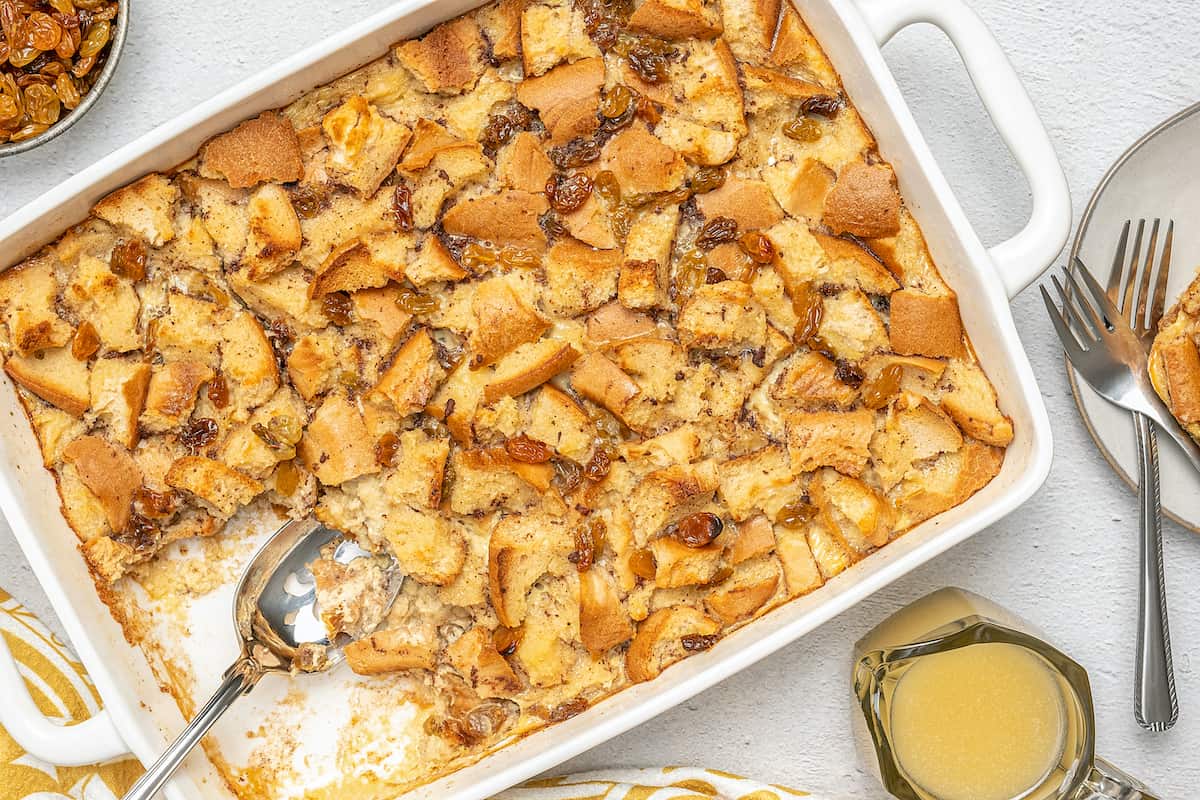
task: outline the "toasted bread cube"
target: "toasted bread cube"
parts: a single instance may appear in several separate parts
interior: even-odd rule
[[[441,437],[430,437],[418,430],[402,432],[399,436],[401,446],[386,477],[386,493],[389,498],[401,501],[413,507],[435,511],[440,506],[446,465],[450,451],[450,439]]]
[[[257,479],[266,480],[279,462],[292,459],[295,454],[295,447],[271,447],[254,430],[255,425],[268,426],[273,417],[282,417],[301,423],[307,418],[307,411],[301,399],[290,386],[283,385],[268,402],[255,409],[248,420],[231,429],[220,447],[218,457],[223,463]]]
[[[967,442],[959,451],[943,453],[931,464],[921,469],[913,470],[889,495],[898,513],[894,530],[903,531],[935,515],[961,504],[986,485],[1000,470],[1004,456],[1003,449],[975,442]]]
[[[743,562],[774,551],[776,547],[776,539],[773,526],[766,516],[759,514],[738,523],[736,527],[736,537],[727,548],[726,556],[730,564],[735,566]]]
[[[735,568],[732,575],[705,598],[705,607],[715,618],[728,625],[753,616],[762,609],[775,594],[780,584],[780,567],[777,561],[771,558],[762,558],[751,561],[747,561]]]
[[[221,359],[222,371],[230,389],[232,403],[236,408],[252,410],[272,396],[279,386],[279,373],[274,351],[255,315],[240,310],[223,324],[221,330]]]
[[[542,149],[537,136],[529,131],[521,131],[499,152],[497,160],[497,172],[503,182],[510,188],[527,192],[542,192],[554,172],[554,165]]]
[[[174,205],[179,196],[179,190],[165,175],[153,173],[113,192],[98,202],[93,208],[93,214],[114,225],[123,227],[135,233],[156,247],[160,247],[175,237],[174,218]]]
[[[105,426],[111,439],[129,450],[133,450],[138,440],[138,422],[146,397],[152,369],[148,363],[132,359],[98,359],[92,368],[89,381],[90,406],[98,421]]]
[[[446,657],[451,665],[478,690],[487,696],[511,696],[521,691],[522,683],[506,660],[496,649],[491,631],[477,624],[445,648]]]
[[[166,483],[171,487],[187,493],[200,503],[203,508],[219,518],[229,518],[241,507],[247,504],[265,489],[263,484],[215,460],[197,456],[187,456],[177,460],[166,474]]]
[[[815,558],[804,529],[796,527],[780,526],[775,529],[774,538],[777,553],[783,570],[788,596],[794,597],[806,594],[823,585],[824,581],[823,573]]]
[[[501,624],[511,628],[519,627],[525,620],[528,609],[528,595],[535,584],[546,575],[564,574],[575,569],[566,558],[573,548],[573,537],[563,522],[555,518],[537,514],[515,514],[502,518],[493,528],[489,542],[488,569],[489,592],[492,605]]]
[[[697,207],[704,216],[710,219],[721,217],[733,219],[740,230],[764,230],[773,226],[782,220],[784,215],[765,182],[729,176],[721,186],[709,192],[696,196]]]
[[[82,421],[60,409],[22,396],[23,403],[28,413],[42,451],[44,467],[51,468],[60,463],[63,450],[68,443],[86,432],[87,428]]]
[[[779,506],[788,501],[787,490],[795,481],[786,449],[778,445],[771,445],[753,453],[726,461],[720,465],[720,493],[733,518],[738,521],[746,520],[761,511],[766,512],[773,517]]]
[[[1190,336],[1181,336],[1170,341],[1161,348],[1163,366],[1171,411],[1183,423],[1200,422],[1200,355],[1195,344]],[[960,416],[965,416],[961,407],[963,401],[951,399],[952,406],[947,409],[958,420]],[[960,407],[957,413],[952,409],[956,406]],[[1005,442],[988,442],[994,444],[1005,444]],[[985,378],[985,387],[991,389]],[[964,390],[955,383],[955,389]]]
[[[341,394],[330,394],[317,408],[299,443],[298,452],[308,467],[324,485],[334,486],[362,475],[377,472],[379,468],[371,441],[359,410]]]
[[[633,195],[672,191],[682,185],[686,172],[686,166],[680,155],[640,124],[635,124],[623,130],[607,142],[601,154],[601,169],[612,171],[623,193]]]
[[[588,317],[586,325],[587,341],[596,346],[615,344],[628,340],[656,333],[657,327],[653,319],[647,315],[631,311],[619,303],[611,302],[598,309]]]
[[[586,398],[604,407],[614,414],[620,416],[631,400],[641,392],[639,386],[611,360],[596,351],[588,354],[577,362],[572,372],[570,380],[573,388]]]
[[[876,257],[857,242],[844,238],[815,233],[813,235],[828,258],[827,266],[821,277],[826,281],[845,286],[857,286],[867,293],[879,295],[889,295],[900,287],[892,275]]]
[[[420,173],[412,191],[412,214],[414,226],[423,230],[431,228],[437,223],[439,214],[446,201],[467,186],[486,178],[492,171],[493,165],[477,143],[463,143],[463,145],[444,149],[435,154],[429,166]]]
[[[643,544],[661,531],[669,523],[701,510],[710,502],[719,484],[716,467],[708,461],[690,465],[676,464],[649,473],[630,493],[628,507],[633,516],[635,535],[639,544]]]
[[[578,656],[574,644],[579,641],[579,619],[578,580],[572,576],[551,578],[533,588],[529,595],[527,616],[523,635],[517,644],[514,658],[520,663],[533,686],[547,688],[563,684],[570,675]]]
[[[548,383],[540,388],[530,404],[529,413],[530,422],[526,430],[527,435],[548,445],[560,455],[585,465],[592,457],[597,430],[585,411],[571,398]]]
[[[698,287],[681,309],[677,321],[681,342],[686,346],[730,355],[761,349],[766,342],[767,325],[765,312],[754,297],[751,285],[738,281],[728,280]]]
[[[192,360],[204,364],[215,370],[220,366],[221,325],[224,316],[215,303],[172,291],[168,296],[168,313],[157,319],[152,327],[155,349],[168,361]]]
[[[560,63],[600,57],[600,50],[592,41],[586,29],[583,10],[567,0],[548,0],[527,5],[522,13],[521,26],[521,51],[525,75],[531,77],[542,75]]]
[[[435,667],[437,655],[436,648],[432,643],[414,641],[411,631],[397,628],[378,631],[348,644],[343,649],[347,663],[353,672],[360,675],[376,675],[408,670],[430,670]]]
[[[142,484],[142,476],[137,464],[127,450],[95,435],[85,435],[71,442],[63,451],[64,460],[73,466],[80,481],[99,501],[110,529],[115,532],[125,531],[130,518],[132,501],[135,493]]]
[[[772,112],[782,107],[787,108],[798,100],[802,101],[816,97],[830,97],[836,94],[818,83],[800,78],[796,78],[770,68],[743,63],[742,70],[746,91],[747,106],[750,111],[760,114]]]
[[[631,639],[634,634],[633,624],[622,604],[613,578],[604,569],[594,566],[580,574],[580,638],[586,648],[594,655],[599,655]]]
[[[442,219],[444,230],[453,235],[466,236],[490,242],[502,246],[510,246],[540,250],[546,243],[545,233],[540,226],[539,219],[549,208],[545,195],[515,190],[506,190],[497,194],[459,201],[446,212]]]
[[[614,353],[618,366],[635,380],[641,394],[659,402],[672,400],[680,388],[682,378],[689,370],[687,350],[669,339],[646,337],[627,341],[617,346]]]
[[[838,379],[835,364],[820,353],[808,351],[797,353],[789,359],[770,390],[771,398],[803,410],[816,410],[832,406],[839,410],[848,410],[859,396],[859,390]]]
[[[163,433],[178,428],[191,417],[200,387],[214,377],[216,373],[205,364],[194,361],[172,361],[154,369],[150,377],[140,424],[150,434]]]
[[[717,166],[725,163],[736,155],[739,141],[738,135],[732,132],[705,126],[674,113],[664,113],[663,118],[655,129],[655,134],[661,141],[684,157],[687,161],[703,166]]]
[[[243,261],[247,267],[250,280],[256,280],[288,267],[302,244],[301,226],[287,191],[277,184],[267,184],[257,189],[251,196],[247,204],[248,232]]]
[[[645,0],[634,12],[628,23],[630,30],[669,40],[707,39],[720,35],[723,29],[719,14],[712,4],[697,0]]]
[[[363,197],[375,194],[384,179],[395,167],[411,136],[411,131],[403,125],[383,115],[362,95],[354,95],[326,114],[322,120],[322,126],[328,146],[325,168],[333,179],[353,188]]]
[[[407,329],[413,318],[412,314],[400,308],[398,304],[400,297],[400,288],[394,285],[389,285],[384,287],[364,289],[350,293],[350,297],[355,313],[359,320],[376,325],[386,344],[390,348]]]
[[[330,322],[323,312],[320,301],[312,299],[308,294],[309,282],[302,267],[295,265],[258,281],[251,281],[240,271],[229,276],[230,285],[247,306],[262,317],[271,320],[283,320],[296,330],[313,330],[325,327]]]
[[[288,182],[300,180],[304,173],[299,140],[291,121],[276,112],[268,111],[251,120],[241,123],[231,131],[213,138],[202,148],[200,156],[200,173],[206,177],[225,179],[233,188],[248,188],[263,182]]]
[[[397,47],[394,52],[400,62],[414,75],[427,92],[454,95],[470,90],[484,71],[484,42],[476,21],[470,15],[455,18],[439,25],[420,39],[410,39]]]
[[[688,606],[676,605],[658,609],[641,623],[626,655],[626,671],[629,679],[634,682],[643,682],[655,678],[667,667],[691,654],[694,650],[685,648],[683,643],[684,637],[708,637],[717,634],[721,628],[721,623],[708,617],[700,611]]]
[[[587,196],[579,208],[562,216],[562,221],[571,237],[587,245],[602,250],[614,250],[618,245],[611,217],[606,206],[594,192]]]
[[[542,75],[527,78],[517,85],[516,98],[525,106],[536,109],[549,135],[549,145],[556,146],[564,144],[573,139],[588,136],[596,130],[599,124],[596,113],[600,99],[600,91],[605,79],[605,67],[603,58],[593,57],[557,66]]]
[[[320,267],[316,276],[309,287],[309,295],[315,299],[319,299],[333,292],[352,292],[368,288],[379,288],[385,286],[391,278],[384,266],[373,258],[370,248],[365,242],[355,239],[344,243],[334,250]]]
[[[925,399],[907,396],[897,401],[889,411],[887,420],[882,429],[873,436],[870,446],[875,469],[884,490],[888,491],[903,478],[915,462],[931,458],[943,452],[955,452],[964,445],[962,433],[946,413]]]
[[[417,331],[400,347],[387,370],[382,375],[370,394],[386,397],[402,417],[422,411],[447,373],[437,359],[437,346],[426,328]]]
[[[900,354],[934,357],[960,357],[964,354],[963,333],[957,302],[954,296],[929,296],[913,290],[905,289],[891,295],[890,322],[891,349]]]
[[[721,7],[724,29],[724,37],[728,41],[739,60],[755,63],[761,60],[770,50],[783,3],[778,0],[726,0]]]
[[[442,125],[429,119],[422,118],[417,120],[412,132],[412,137],[397,168],[401,174],[415,176],[431,165],[438,154],[450,150],[461,148],[472,148],[474,144],[454,135]]]
[[[744,100],[738,67],[726,40],[718,38],[712,41],[697,41],[690,43],[686,69],[679,72],[676,79],[681,85],[687,104],[682,107],[693,121],[711,128],[718,128],[740,138],[747,133],[744,111]]]
[[[404,275],[414,286],[422,287],[431,283],[460,280],[468,276],[468,272],[461,267],[438,237],[429,234],[424,240],[415,258],[405,267]]]
[[[579,352],[568,343],[552,339],[542,340],[522,345],[499,361],[489,382],[483,388],[483,399],[486,404],[505,396],[516,396],[534,389],[570,367],[579,356]]]
[[[64,346],[70,342],[73,332],[72,326],[56,314],[55,305],[59,290],[53,261],[40,258],[30,260],[0,273],[0,307],[9,332],[9,339],[18,354],[27,356],[48,348]]]
[[[342,342],[335,330],[326,329],[320,332],[305,335],[297,338],[287,359],[287,369],[290,382],[303,398],[311,401],[334,386],[337,378],[337,369],[341,352]]]
[[[711,582],[721,568],[723,548],[716,542],[700,548],[692,548],[668,536],[664,536],[651,540],[649,547],[655,559],[655,586],[661,589],[667,589],[706,584]]]
[[[18,384],[47,402],[77,417],[81,417],[90,406],[89,372],[88,363],[74,359],[69,347],[63,347],[44,350],[33,356],[12,355],[5,361],[4,370]]]
[[[108,536],[112,531],[105,506],[97,495],[87,487],[76,468],[64,458],[57,470],[58,483],[63,503],[63,514],[81,542],[85,543],[84,552],[90,563],[92,559],[85,544],[100,540],[109,541]],[[122,558],[120,554],[110,552],[107,546],[98,544],[100,551],[97,555],[113,559],[106,565],[111,568],[99,573],[107,579],[112,575],[118,577],[123,570]]]
[[[1012,420],[1000,411],[995,390],[978,364],[957,359],[949,361],[943,376],[943,387],[941,395],[941,406],[968,435],[985,443],[1003,447],[1011,443],[1013,436]],[[1200,369],[1200,357],[1196,365]]]
[[[763,176],[780,206],[790,215],[815,222],[821,218],[827,195],[835,183],[836,173],[818,159],[810,158],[797,161],[780,161],[763,169]]]
[[[830,466],[847,475],[859,476],[865,468],[870,457],[869,445],[874,429],[874,413],[866,408],[854,411],[836,412],[825,411],[792,413],[786,418],[788,448],[793,471],[797,473],[812,471],[825,466]]]
[[[543,301],[550,311],[561,316],[574,316],[597,309],[616,295],[617,280],[621,265],[621,253],[614,250],[597,250],[570,239],[566,239],[555,244],[548,252],[545,267],[549,289]]]
[[[223,180],[206,179],[185,171],[177,177],[176,181],[186,202],[195,208],[199,225],[212,241],[222,259],[231,262],[239,258],[243,252],[249,233],[249,222],[247,207],[249,193],[244,189],[235,189]],[[204,239],[199,233],[190,230],[187,235]]]
[[[522,14],[527,0],[499,0],[499,2],[481,8],[476,12],[478,21],[492,47],[492,54],[496,59],[503,60],[513,59],[521,55],[521,32]]]
[[[451,510],[458,514],[473,514],[500,508],[522,511],[536,503],[540,493],[516,471],[519,463],[512,460],[501,449],[497,451],[475,450],[455,450],[451,456],[451,470],[455,478],[449,487],[449,503]]]
[[[814,504],[818,507],[826,527],[840,537],[852,551],[860,556],[886,544],[895,519],[895,512],[887,500],[862,481],[826,468],[815,474],[810,484],[810,493]]]
[[[114,274],[107,263],[96,257],[83,255],[64,291],[64,299],[75,309],[79,316],[92,324],[105,348],[115,352],[127,352],[138,349],[143,345],[139,322],[141,303],[131,282]]]
[[[459,575],[465,562],[466,546],[461,533],[453,528],[444,516],[414,509],[406,505],[397,505],[388,510],[384,536],[402,571],[417,581],[438,586],[448,585]]]
[[[511,284],[501,278],[494,278],[480,283],[472,296],[470,307],[474,322],[468,344],[473,353],[470,366],[477,368],[491,364],[523,344],[535,341],[550,327],[550,323],[537,314],[517,293]]]
[[[826,198],[823,221],[836,234],[847,233],[864,238],[877,238],[895,236],[900,230],[900,213],[901,201],[891,167],[885,164],[869,165],[858,161],[843,167],[836,183]]]
[[[823,580],[828,580],[836,576],[855,563],[855,559],[841,539],[827,528],[819,521],[814,521],[806,530],[807,542],[813,559],[816,563]],[[781,540],[777,535],[777,542]]]
[[[873,354],[889,348],[888,331],[878,313],[864,293],[857,289],[850,289],[823,299],[823,313],[818,333],[837,357],[856,362],[860,361]],[[893,309],[892,324],[895,332],[895,318]]]

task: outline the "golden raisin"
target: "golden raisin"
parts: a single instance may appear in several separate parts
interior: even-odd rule
[[[216,439],[219,429],[215,420],[208,418],[198,418],[189,422],[180,436],[180,442],[193,453],[205,448]]]
[[[681,644],[684,650],[688,652],[698,652],[707,650],[714,646],[720,638],[718,634],[686,634],[681,637]]]
[[[792,302],[793,308],[798,318],[794,339],[797,343],[808,343],[816,336],[821,324],[823,316],[823,297],[809,282],[799,287],[793,295]]]
[[[322,299],[322,310],[327,318],[335,325],[341,327],[353,323],[352,304],[346,293],[342,292],[332,292],[325,295]]]
[[[737,224],[735,220],[725,217],[717,216],[706,221],[696,239],[696,247],[703,249],[710,249],[720,244],[734,240],[737,234]]]
[[[816,142],[823,137],[823,127],[821,123],[811,118],[802,118],[791,121],[783,126],[783,133],[791,139],[806,143]]]
[[[643,96],[639,96],[636,106],[636,115],[652,125],[657,124],[661,119],[661,113],[656,104],[647,97]]]
[[[698,249],[692,249],[683,254],[677,263],[675,276],[674,287],[677,295],[681,298],[689,297],[698,287],[704,284],[707,276],[707,263],[704,254]]]
[[[634,94],[628,87],[619,84],[605,92],[600,108],[601,115],[607,119],[617,119],[628,113],[635,102]]]
[[[506,247],[499,252],[498,263],[506,269],[532,269],[541,265],[541,259],[539,254],[533,251],[514,247]]]
[[[396,304],[404,311],[410,314],[417,315],[432,313],[438,309],[439,302],[436,296],[423,295],[406,287],[399,290]]]
[[[38,124],[51,125],[59,120],[61,112],[61,102],[58,96],[51,87],[37,82],[25,89],[25,98],[26,114],[31,121]]]
[[[293,460],[281,461],[276,469],[275,482],[275,488],[278,493],[286,497],[292,496],[298,487],[300,479],[300,472]]]
[[[134,493],[134,503],[141,514],[148,518],[161,519],[170,515],[175,509],[176,504],[174,495],[170,492],[161,493],[142,486]]]
[[[610,170],[602,170],[596,174],[593,180],[593,186],[595,191],[609,206],[614,206],[621,201],[621,192],[619,183],[614,173]]]
[[[394,188],[392,202],[392,214],[396,225],[399,230],[406,232],[413,230],[412,192],[405,184],[399,184]]]
[[[803,498],[799,498],[780,507],[775,520],[776,524],[792,527],[799,526],[813,519],[817,512],[816,507]]]
[[[81,59],[96,57],[109,41],[111,26],[107,20],[101,20],[93,23],[88,27],[78,50],[78,54]]]
[[[593,456],[584,467],[584,474],[586,478],[592,481],[599,481],[604,479],[608,474],[611,468],[611,458],[608,452],[602,447],[597,447]]]
[[[327,197],[323,190],[309,184],[300,184],[291,191],[292,205],[298,217],[302,219],[310,219],[316,216],[324,206]]]
[[[594,564],[604,547],[606,539],[606,525],[601,519],[590,517],[574,530],[574,540],[575,548],[568,556],[568,560],[575,565],[578,572],[585,572]]]
[[[709,512],[700,512],[688,516],[668,527],[665,535],[691,548],[702,548],[710,544],[719,536],[723,529],[723,522],[718,516]]]
[[[702,167],[696,173],[690,181],[690,186],[693,193],[698,194],[706,193],[714,190],[720,187],[724,184],[726,176],[724,171],[718,167]]]
[[[552,479],[553,484],[560,494],[566,495],[579,486],[583,477],[583,469],[578,463],[568,459],[555,459],[554,464],[554,475]]]
[[[652,551],[648,548],[640,548],[631,554],[629,561],[629,566],[632,572],[637,576],[645,580],[651,580],[655,579],[657,570],[656,560]]]
[[[85,361],[91,358],[99,349],[101,343],[96,329],[90,321],[85,320],[78,326],[72,341],[72,355],[76,360]]]
[[[499,626],[493,632],[493,643],[499,653],[503,656],[509,656],[515,653],[516,649],[524,635],[524,628],[510,628],[503,626]]]
[[[400,447],[400,441],[398,436],[392,432],[387,432],[376,443],[374,449],[376,463],[381,466],[386,467],[392,466]]]
[[[275,415],[268,421],[268,430],[280,441],[287,445],[294,445],[299,442],[303,434],[303,428],[301,424],[295,417],[288,415]]]
[[[213,406],[219,410],[227,407],[229,400],[229,394],[228,385],[223,376],[218,374],[209,382],[207,390],[207,395]]]
[[[775,257],[775,248],[770,238],[760,231],[750,231],[743,234],[738,240],[740,248],[757,264],[771,264]]]
[[[890,364],[862,385],[863,404],[869,409],[874,410],[884,407],[899,390],[903,373],[902,367],[898,364]]]
[[[462,266],[476,273],[486,272],[498,263],[498,255],[495,249],[485,244],[477,242],[471,242],[464,247],[459,260]]]
[[[516,461],[524,463],[537,464],[545,463],[551,459],[552,451],[545,443],[522,434],[506,440],[505,445],[505,450],[509,457]]]
[[[145,243],[139,238],[120,241],[114,248],[110,258],[110,269],[115,274],[135,282],[143,280],[146,276],[147,272],[146,268],[148,255]]]
[[[586,202],[592,191],[592,183],[590,178],[582,173],[576,173],[565,178],[551,177],[547,182],[545,189],[548,201],[553,209],[560,214],[569,214],[579,209]]]

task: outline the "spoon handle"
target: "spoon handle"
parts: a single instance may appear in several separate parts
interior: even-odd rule
[[[202,707],[172,744],[129,790],[122,800],[151,800],[158,792],[186,757],[237,698],[246,693],[257,683],[263,672],[256,662],[247,657],[242,657],[226,671],[223,681],[209,701]]]

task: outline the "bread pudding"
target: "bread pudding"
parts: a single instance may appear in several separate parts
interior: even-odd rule
[[[371,634],[374,590],[366,572],[319,568],[318,580],[342,610],[330,631],[365,633],[345,651],[353,671],[399,682],[421,700],[422,776],[389,792],[441,773],[715,645],[726,632],[822,585],[914,526],[964,501],[997,475],[1014,430],[965,335],[954,291],[941,279],[895,179],[825,56],[792,5],[768,0],[499,0],[396,46],[383,58],[208,141],[193,160],[115,191],[55,243],[0,276],[4,358],[101,593],[133,580],[174,541],[232,535],[247,515],[267,508],[293,519],[311,515],[397,563],[407,578],[398,603]]]
[[[1176,303],[1165,315],[1154,338],[1148,360],[1148,370],[1154,388],[1179,423],[1193,439],[1200,441],[1200,353],[1197,349],[1197,335],[1200,330],[1200,274],[1186,288]]]

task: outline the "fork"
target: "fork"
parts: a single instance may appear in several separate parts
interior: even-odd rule
[[[1182,434],[1153,390],[1146,369],[1147,351],[1164,310],[1174,224],[1169,222],[1152,299],[1150,293],[1160,222],[1155,220],[1145,258],[1138,264],[1146,222],[1138,226],[1132,257],[1127,262],[1125,256],[1131,224],[1124,225],[1105,293],[1080,261],[1075,259],[1075,270],[1065,270],[1068,289],[1051,277],[1064,308],[1059,313],[1044,286],[1040,291],[1069,359],[1089,384],[1110,401],[1133,412],[1141,472],[1138,489],[1141,542],[1139,603],[1138,658],[1135,671],[1135,718],[1144,729],[1164,731],[1176,722],[1178,711],[1171,660],[1162,559],[1157,442],[1148,420],[1155,421],[1182,446],[1192,463],[1200,469],[1200,451]],[[1081,278],[1093,300],[1082,289],[1075,274]]]

